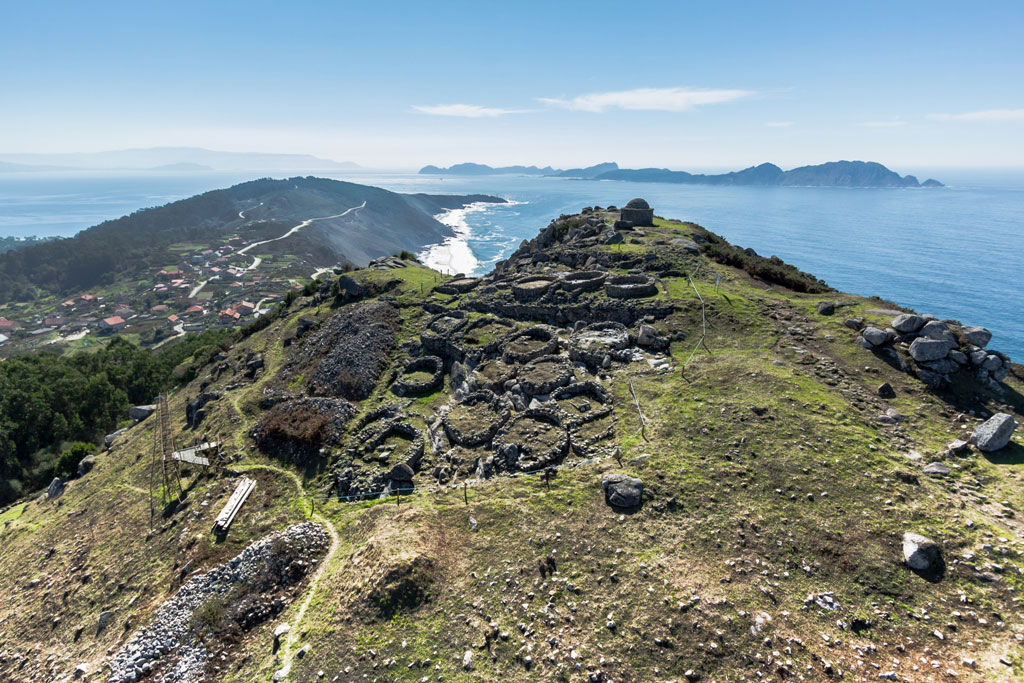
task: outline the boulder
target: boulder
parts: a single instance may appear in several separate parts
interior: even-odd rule
[[[89,472],[95,466],[96,460],[96,455],[88,455],[79,462],[77,469],[78,476],[83,476]]]
[[[980,450],[988,452],[997,451],[1003,448],[1009,443],[1017,424],[1016,420],[1007,413],[998,413],[977,427],[972,433],[971,440]]]
[[[902,314],[895,317],[890,325],[899,332],[903,334],[914,333],[921,329],[925,324],[925,319],[920,316],[912,314]]]
[[[953,373],[959,370],[959,365],[954,361],[947,358],[943,358],[938,360],[923,362],[922,366],[929,370],[930,370],[939,374],[946,375]]]
[[[142,405],[131,407],[129,410],[129,417],[136,422],[142,421],[152,414],[156,410],[157,406],[153,403],[148,405]]]
[[[606,502],[609,506],[619,508],[635,508],[641,505],[643,493],[643,485],[640,479],[621,474],[605,474],[602,480],[602,487],[604,491]]]
[[[883,398],[895,398],[896,394],[894,389],[890,383],[885,382],[879,386],[877,390],[877,394]]]
[[[47,488],[47,499],[50,500],[57,498],[63,493],[65,487],[63,478],[55,477],[51,482]]]
[[[966,354],[956,349],[949,351],[948,358],[959,365],[964,365],[968,364],[969,360]]]
[[[820,302],[817,306],[817,312],[821,315],[830,316],[835,313],[835,306],[834,302]]]
[[[951,455],[961,456],[967,454],[969,451],[969,441],[958,439],[951,442],[947,445],[946,452]]]
[[[411,482],[413,479],[414,473],[411,467],[405,463],[399,463],[392,468],[385,477],[387,480],[399,482]]]
[[[927,474],[942,475],[947,475],[951,473],[951,468],[940,462],[934,462],[924,465],[923,472]]]
[[[991,339],[992,333],[986,328],[978,326],[971,326],[962,328],[963,336],[968,343],[979,347],[985,347]]]
[[[97,633],[102,632],[113,618],[114,614],[114,610],[107,610],[101,612],[98,618],[97,629]]]
[[[913,341],[909,348],[910,356],[919,362],[933,361],[945,358],[951,349],[954,348],[954,343],[950,341],[920,337]]]
[[[867,326],[861,333],[865,340],[866,340],[874,346],[881,346],[891,341],[892,337],[890,333],[873,326]]]
[[[902,547],[905,561],[910,568],[920,571],[929,572],[938,569],[942,564],[941,552],[939,547],[935,542],[928,538],[918,534],[907,532],[903,534]]]
[[[933,389],[937,389],[942,386],[944,380],[943,375],[922,367],[918,367],[914,371],[917,377],[929,387]]]
[[[919,331],[919,335],[926,338],[951,342],[956,342],[956,337],[946,324],[938,320],[934,320],[926,323]]]
[[[128,430],[126,428],[122,428],[104,437],[104,446],[108,448],[112,447],[116,440],[118,438]]]
[[[1000,369],[1002,366],[1002,360],[1000,357],[989,353],[981,364],[981,367],[991,372]]]
[[[660,335],[656,328],[650,325],[645,324],[641,324],[637,336],[637,344],[642,347],[658,350],[663,350],[668,347],[669,341],[668,339]]]
[[[364,293],[364,288],[353,278],[347,275],[343,275],[337,279],[338,292],[345,301],[360,298]]]
[[[847,327],[853,330],[857,331],[861,330],[864,326],[865,321],[863,317],[857,317],[846,319],[843,324]]]
[[[983,364],[988,356],[988,352],[983,349],[978,348],[971,350],[969,355],[971,363],[979,366]]]

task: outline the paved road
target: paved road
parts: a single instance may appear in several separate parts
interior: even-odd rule
[[[366,206],[366,200],[360,206],[351,208],[339,214],[328,216],[308,219],[300,223],[289,230],[279,237],[252,243],[241,249],[236,253],[241,254],[245,254],[255,247],[284,239],[294,234],[303,228],[316,221],[343,217]],[[246,268],[246,272],[259,266],[262,261],[261,257],[254,257],[254,263]]]

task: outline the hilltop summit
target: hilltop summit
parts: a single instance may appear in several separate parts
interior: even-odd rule
[[[648,226],[635,226],[615,207],[589,206],[554,219],[485,277],[445,276],[405,258],[385,257],[307,288],[217,347],[181,362],[180,385],[156,406],[141,406],[78,473],[0,513],[0,591],[11,598],[0,605],[0,674],[7,680],[53,680],[97,673],[111,680],[563,680],[603,681],[787,679],[822,680],[1010,680],[1021,672],[1020,539],[1023,368],[989,346],[992,335],[975,321],[938,320],[875,298],[846,295],[775,257],[760,257],[696,224],[654,217]],[[160,457],[170,440],[187,450]],[[652,210],[638,198],[627,209]]]

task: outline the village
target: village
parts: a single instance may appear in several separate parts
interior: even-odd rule
[[[243,325],[266,312],[290,289],[300,290],[309,279],[309,274],[299,276],[294,257],[276,259],[249,255],[243,252],[251,245],[242,237],[234,236],[217,245],[206,248],[181,249],[181,262],[139,274],[138,280],[100,291],[86,292],[59,302],[50,298],[28,304],[10,303],[0,307],[0,356],[19,350],[61,345],[71,350],[104,343],[113,335],[124,335],[143,346],[158,347],[189,332]]]

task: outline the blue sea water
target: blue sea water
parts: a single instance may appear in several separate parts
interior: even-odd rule
[[[334,177],[402,192],[495,194],[515,202],[452,214],[444,219],[456,228],[457,238],[446,250],[453,269],[483,274],[559,214],[575,212],[585,205],[621,205],[636,196],[645,197],[660,216],[692,220],[736,243],[765,255],[775,255],[843,291],[864,295],[877,295],[916,310],[988,327],[995,333],[991,346],[1024,361],[1024,173],[953,171],[933,171],[947,188],[913,190],[897,189],[684,186],[512,176],[456,177],[421,176],[416,174],[352,173]],[[0,235],[69,235],[103,220],[253,178],[253,174],[109,174],[0,174]]]

